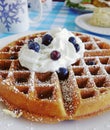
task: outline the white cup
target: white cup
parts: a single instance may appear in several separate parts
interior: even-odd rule
[[[0,0],[0,32],[11,33],[17,33],[27,31],[31,23],[32,24],[39,22],[40,18],[41,20],[42,14],[42,7],[41,0],[37,0],[37,4],[39,5],[39,15],[38,15],[34,18],[33,19],[29,18],[28,5],[28,4],[27,0]]]
[[[41,0],[43,11],[43,12],[47,11],[51,11],[52,7],[52,0]],[[28,5],[29,9],[33,11],[37,11],[39,9],[39,5],[37,4],[37,0],[28,0]]]

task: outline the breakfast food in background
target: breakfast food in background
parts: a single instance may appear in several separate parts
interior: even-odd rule
[[[80,0],[78,1],[74,0],[76,1],[72,0],[66,0],[65,2],[67,6],[71,8],[75,8],[83,11],[84,10],[88,10],[93,11],[94,7],[96,7],[92,4],[92,0]]]
[[[78,1],[74,0],[76,1],[72,0],[67,0],[65,1],[67,6],[73,8],[77,8],[81,10],[89,10],[93,11],[95,8],[96,7],[110,7],[110,0],[80,0]]]
[[[92,0],[92,3],[97,7],[110,7],[110,0]]]
[[[95,8],[95,9],[90,19],[89,18],[89,23],[92,25],[102,27],[110,27],[110,8],[105,7],[101,8],[103,7],[97,7],[99,8]]]
[[[82,0],[82,3],[81,1],[80,6],[84,7],[89,10],[92,10],[93,11],[95,7],[92,2],[92,0]]]
[[[47,32],[41,32],[23,37],[12,42],[8,44],[0,50],[0,96],[8,108],[3,111],[17,118],[23,116],[28,119],[32,121],[44,122],[48,123],[53,122],[57,122],[65,120],[73,120],[82,119],[88,117],[94,116],[107,110],[110,109],[110,52],[110,43],[105,42],[101,39],[81,33],[75,33],[71,32],[66,29],[57,28],[51,30]]]

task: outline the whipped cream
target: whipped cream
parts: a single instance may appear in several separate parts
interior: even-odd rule
[[[77,37],[71,32],[66,29],[56,28],[57,29],[53,29],[46,33],[49,34],[53,37],[53,39],[50,45],[46,46],[42,44],[42,38],[40,37],[34,39],[34,41],[38,42],[40,46],[40,48],[39,52],[35,52],[34,50],[28,48],[28,44],[26,44],[20,49],[19,54],[19,60],[22,66],[23,66],[27,68],[32,71],[41,72],[45,72],[49,71],[53,72],[58,70],[60,67],[64,67],[66,68],[72,64],[72,63],[76,62],[76,60],[82,57],[83,57],[84,49],[84,45],[81,40]],[[50,57],[50,53],[54,50],[56,50],[60,52],[61,56],[58,60],[52,60]],[[68,41],[69,37],[72,37],[70,36],[75,37],[76,41],[79,45],[80,47],[80,49],[77,53],[73,44]]]

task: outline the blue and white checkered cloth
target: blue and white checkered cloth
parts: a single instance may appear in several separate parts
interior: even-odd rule
[[[65,27],[70,30],[73,30],[75,26],[75,23],[73,21],[78,14],[74,15],[76,14],[73,15],[73,11],[72,13],[69,8],[65,6],[65,3],[63,2],[53,2],[52,10],[49,12],[50,11],[46,11],[44,10],[42,19],[41,20],[36,26],[30,27],[30,30],[48,30],[52,28],[53,27],[57,27],[55,26],[60,27]],[[31,15],[33,15],[32,13]]]
[[[93,34],[97,36],[100,36],[104,38],[110,39],[110,36],[105,36],[96,34],[86,31],[82,29],[77,26],[76,27],[75,21],[74,23],[76,17],[80,15],[80,13],[78,12],[76,12],[71,9],[67,7],[66,6],[64,2],[53,2],[52,6],[52,10],[50,11],[48,11],[44,10],[43,15],[43,16],[40,22],[33,26],[30,26],[29,30],[27,31],[36,31],[49,30],[54,27],[63,27],[68,29],[69,30],[73,31],[86,33]],[[0,39],[1,38],[12,35],[12,34],[1,33],[0,35]],[[30,13],[31,17],[34,17],[35,13],[36,12],[32,12]]]

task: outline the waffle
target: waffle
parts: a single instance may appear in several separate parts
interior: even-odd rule
[[[33,72],[30,71],[26,68],[21,66],[18,59],[18,53],[21,47],[27,43],[24,41],[40,36],[42,37],[46,32],[42,32],[23,37],[7,45],[0,50],[0,96],[3,100],[3,101],[8,107],[8,109],[12,111],[16,114],[22,113],[22,116],[32,121],[35,121],[49,123],[57,122],[65,120],[74,120],[81,119],[92,116],[97,115],[105,111],[110,109],[110,101],[109,103],[110,97],[110,44],[107,43],[98,38],[84,34],[80,33],[73,33],[81,39],[85,46],[85,50],[83,58],[77,60],[75,63],[68,67],[69,73],[69,77],[65,80],[60,80],[56,72],[49,72],[45,73]]]

